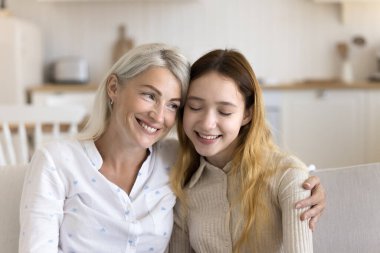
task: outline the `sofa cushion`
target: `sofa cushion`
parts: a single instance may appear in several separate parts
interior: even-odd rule
[[[347,253],[378,253],[380,249],[380,201],[378,195],[380,184],[380,163],[332,169],[326,169],[316,170],[313,174],[319,176],[327,192],[327,206],[325,211],[318,223],[316,230],[313,234],[314,242],[314,253],[342,252]]]
[[[1,211],[0,220],[0,238],[1,252],[14,253],[18,252],[19,224],[19,206],[21,195],[25,171],[26,171],[26,166],[6,166],[4,167],[0,167],[0,203]]]

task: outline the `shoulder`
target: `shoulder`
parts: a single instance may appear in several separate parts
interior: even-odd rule
[[[43,145],[41,148],[42,149],[52,153],[66,151],[70,151],[75,150],[81,146],[79,141],[74,139],[68,139],[66,140],[61,140],[49,142]]]
[[[281,153],[272,153],[270,159],[271,166],[275,166],[275,172],[272,178],[272,186],[277,194],[276,195],[288,190],[292,189],[296,189],[303,190],[302,183],[309,177],[309,173],[305,164],[301,160],[294,156]]]
[[[67,159],[67,157],[70,157],[78,155],[83,150],[81,144],[78,140],[72,139],[68,140],[66,140],[52,141],[44,144],[44,145],[37,149],[33,157],[34,159],[43,158],[50,161],[52,163],[54,163],[58,161],[63,159]]]

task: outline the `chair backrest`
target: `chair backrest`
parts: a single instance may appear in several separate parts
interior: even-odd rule
[[[5,165],[26,164],[29,160],[32,152],[44,142],[48,136],[49,140],[72,136],[77,133],[79,124],[84,122],[87,112],[85,108],[81,106],[67,106],[53,107],[26,105],[4,105],[0,107],[0,165]]]
[[[377,194],[380,186],[380,163],[375,164],[370,164],[347,167],[332,169],[325,169],[315,170],[312,174],[319,176],[327,192],[327,206],[325,211],[318,223],[316,230],[313,234],[314,242],[314,253],[336,252],[353,253],[378,253],[380,249],[380,199]]]

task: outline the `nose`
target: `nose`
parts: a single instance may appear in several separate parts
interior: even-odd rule
[[[154,106],[154,107],[150,112],[149,116],[157,122],[161,123],[164,122],[164,105],[159,103]]]
[[[215,128],[217,124],[217,119],[215,113],[209,111],[202,115],[202,116],[200,120],[200,123],[203,130],[210,130]]]

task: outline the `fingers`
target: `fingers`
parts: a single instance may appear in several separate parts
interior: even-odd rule
[[[301,214],[300,219],[303,221],[312,218],[321,216],[322,213],[325,207],[325,206],[321,204],[322,205],[316,205],[312,207],[313,208],[307,210]]]
[[[310,207],[310,208],[315,205],[320,204],[323,202],[324,202],[324,193],[320,191],[314,191],[311,196],[305,199],[301,200],[296,203],[296,207],[297,209]]]
[[[307,179],[306,179],[302,186],[303,186],[303,188],[307,190],[311,190],[312,189],[320,184],[320,180],[319,177],[315,176],[311,176]]]
[[[309,228],[314,232],[316,228],[317,223],[319,219],[320,215],[316,216],[310,219],[309,222]]]
[[[301,200],[296,203],[296,208],[302,208],[311,207],[315,205],[321,205],[325,206],[326,198],[326,194],[324,189],[322,185],[321,184],[317,184],[311,191],[311,196],[305,199]],[[319,181],[319,177],[317,180]]]

